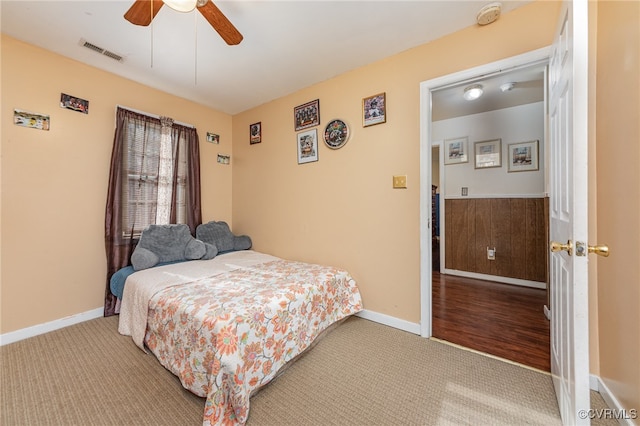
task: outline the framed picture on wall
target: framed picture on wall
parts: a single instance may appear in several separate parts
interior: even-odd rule
[[[259,122],[250,125],[250,144],[254,144],[261,143],[261,122]]]
[[[475,169],[486,168],[501,167],[501,139],[476,142],[474,145],[475,149]]]
[[[67,94],[61,93],[60,103],[60,107],[73,110],[81,113],[88,114],[89,105],[89,101]]]
[[[211,143],[218,144],[219,144],[220,140],[220,136],[218,134],[210,133],[212,132],[207,132],[206,137],[206,141]]]
[[[311,127],[316,126],[320,124],[320,116],[319,99],[300,105],[294,108],[295,131],[302,130]]]
[[[363,127],[366,127],[387,122],[386,121],[386,93],[381,93],[363,99]]]
[[[508,172],[535,171],[539,169],[538,148],[538,140],[523,142],[511,144],[508,145]]]
[[[468,137],[459,137],[461,138],[447,139],[444,142],[444,164],[447,165],[464,163],[468,163]]]
[[[318,161],[318,144],[317,129],[312,129],[307,131],[301,132],[297,134],[297,144],[298,160],[298,164],[302,164],[311,162]]]
[[[14,124],[20,126],[42,130],[48,131],[50,128],[50,116],[42,114],[30,112],[22,110],[14,109]]]
[[[344,146],[348,140],[350,135],[349,131],[349,127],[346,122],[340,119],[333,119],[325,126],[324,135],[324,139],[325,143],[329,148],[334,149],[338,149]]]

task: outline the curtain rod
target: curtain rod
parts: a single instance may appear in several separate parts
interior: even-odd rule
[[[143,111],[137,110],[136,109],[121,105],[117,104],[116,107],[116,113],[118,107],[137,113],[150,116],[155,118],[160,119],[161,116]],[[196,128],[194,125],[177,121],[174,120],[174,123],[185,127]]]

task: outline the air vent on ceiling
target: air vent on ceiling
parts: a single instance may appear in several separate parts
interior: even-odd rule
[[[80,39],[80,45],[84,47],[106,56],[117,61],[122,62],[124,58],[120,55],[100,47],[83,39]]]

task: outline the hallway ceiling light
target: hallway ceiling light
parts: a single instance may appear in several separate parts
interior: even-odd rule
[[[467,87],[464,90],[463,98],[468,101],[474,100],[480,97],[483,93],[483,86],[479,84],[475,84]]]

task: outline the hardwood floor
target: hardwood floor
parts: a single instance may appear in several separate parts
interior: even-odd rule
[[[549,323],[544,314],[544,306],[546,302],[546,291],[542,290],[448,275],[433,272],[432,331],[433,336],[440,339],[546,371],[550,371],[550,359],[549,344],[550,334]]]

